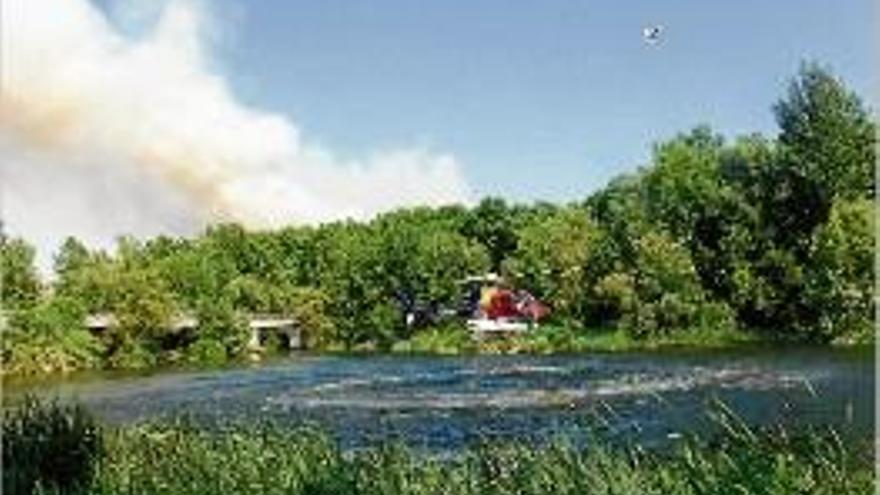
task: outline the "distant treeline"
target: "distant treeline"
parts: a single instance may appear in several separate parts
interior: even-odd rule
[[[312,348],[374,346],[381,349],[412,336],[399,308],[401,299],[442,306],[458,305],[461,280],[467,276],[496,270],[552,307],[552,319],[578,333],[616,328],[636,339],[648,339],[711,328],[747,332],[765,339],[818,342],[870,340],[873,335],[876,124],[858,97],[821,66],[805,63],[773,110],[780,130],[776,136],[748,135],[727,141],[704,125],[655,146],[651,164],[620,178],[579,203],[518,205],[491,197],[470,208],[459,206],[401,209],[365,222],[348,221],[252,233],[236,225],[214,225],[197,238],[120,239],[115,254],[90,250],[74,238],[67,239],[55,257],[56,278],[50,284],[40,281],[34,266],[34,250],[20,239],[2,238],[2,300],[8,314],[2,349],[4,370],[14,372],[95,366],[127,367],[149,365],[162,358],[217,360],[243,354],[248,336],[240,316],[249,312],[285,313],[299,318]],[[83,314],[112,311],[119,323],[98,339],[82,328]],[[198,315],[201,326],[185,341],[168,329],[169,318],[184,311]]]

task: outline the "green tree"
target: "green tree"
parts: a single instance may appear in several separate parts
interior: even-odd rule
[[[763,159],[758,174],[751,174],[748,200],[757,208],[757,235],[753,236],[750,263],[739,263],[734,270],[735,290],[731,297],[741,319],[749,326],[761,328],[770,335],[789,338],[826,340],[835,334],[831,327],[841,327],[842,323],[833,323],[816,300],[816,287],[831,284],[831,279],[816,256],[820,238],[816,233],[826,229],[832,210],[841,201],[871,197],[875,188],[873,170],[876,154],[876,127],[858,97],[827,71],[816,64],[804,64],[796,78],[791,82],[787,95],[775,105],[774,111],[781,131],[771,159]],[[821,249],[828,258],[828,246]],[[861,276],[868,277],[874,272],[868,271]]]
[[[63,279],[69,274],[87,267],[92,262],[92,257],[88,248],[80,241],[74,237],[67,237],[59,249],[54,259],[54,270],[59,279]]]
[[[558,317],[581,320],[586,299],[586,269],[600,233],[583,209],[571,207],[561,210],[546,218],[528,225],[519,233],[519,246],[505,265],[505,272],[513,276],[519,285],[531,291],[539,298],[551,304]]]
[[[92,254],[89,261],[81,266],[66,268],[59,273],[59,277],[54,286],[55,292],[60,295],[73,298],[80,301],[88,313],[99,313],[111,311],[118,294],[119,277],[123,270],[115,261],[104,253]]]
[[[73,237],[67,237],[60,247],[54,258],[54,269],[56,277],[53,287],[56,293],[82,301],[86,312],[101,312],[109,309],[113,281],[109,275],[110,261],[103,253],[93,253],[80,241]]]
[[[602,232],[587,271],[587,277],[594,285],[601,277],[614,272],[624,270],[636,256],[635,241],[653,228],[642,199],[643,179],[646,171],[642,170],[637,174],[622,175],[612,180],[605,188],[590,196],[585,203],[591,216]]]
[[[284,313],[294,318],[301,330],[305,345],[310,349],[323,349],[333,342],[335,326],[328,313],[329,298],[322,290],[305,287],[299,287],[285,292],[288,296],[287,308]]]
[[[646,211],[655,224],[660,223],[670,232],[690,246],[696,233],[698,222],[707,215],[715,213],[722,201],[723,185],[719,171],[719,161],[724,140],[705,126],[696,128],[688,134],[680,135],[674,139],[657,146],[655,150],[654,165],[645,175],[642,182],[642,188]]]
[[[0,233],[0,305],[5,308],[13,309],[32,305],[36,303],[40,294],[40,283],[34,263],[35,251],[33,247],[21,239],[7,237]]]
[[[384,268],[381,262],[379,252],[379,244],[366,226],[347,222],[324,225],[320,228],[317,237],[317,252],[320,253],[317,268],[318,288],[322,289],[330,300],[329,309],[337,334],[337,340],[349,348],[372,339],[371,332],[374,328],[370,313],[374,307],[384,300],[381,283]]]
[[[316,229],[309,227],[287,227],[275,233],[280,259],[279,271],[285,283],[294,286],[315,286],[318,282],[318,254],[316,248]]]
[[[628,272],[608,274],[594,287],[594,293],[619,315],[618,324],[639,338],[664,336],[674,331],[685,331],[698,328],[717,330],[732,325],[732,316],[726,306],[717,302],[711,302],[700,285],[700,281],[688,250],[667,234],[652,231],[636,241],[636,255],[633,268]]]
[[[870,340],[874,327],[874,281],[873,277],[875,252],[875,212],[872,202],[866,199],[836,202],[831,211],[829,221],[818,230],[815,236],[814,249],[805,278],[805,299],[816,314],[816,321],[803,330],[819,340],[831,340],[837,338]]]
[[[253,275],[240,275],[230,282],[224,289],[224,299],[228,299],[234,308],[251,313],[273,313],[281,310],[284,287],[266,282]]]
[[[117,266],[118,273],[113,289],[111,312],[117,322],[109,329],[105,338],[110,354],[111,364],[116,367],[141,367],[153,364],[163,347],[163,342],[174,331],[172,323],[178,312],[170,293],[157,272],[150,269],[127,269]]]
[[[873,197],[874,188],[874,168],[876,161],[876,126],[858,96],[846,88],[844,84],[817,63],[804,63],[797,77],[790,83],[787,96],[774,106],[774,112],[781,131],[779,137],[784,166],[797,170],[801,176],[815,182],[822,197],[863,198]]]
[[[425,208],[399,210],[381,216],[371,224],[370,232],[378,244],[377,254],[382,267],[382,293],[392,296],[398,293],[405,293],[419,299],[441,302],[448,302],[456,296],[458,283],[465,276],[488,269],[489,264],[485,248],[481,244],[458,233],[461,220],[457,215],[449,218]]]
[[[410,304],[436,308],[455,306],[461,294],[461,280],[470,275],[487,271],[490,265],[486,249],[482,244],[459,233],[465,217],[458,208],[433,211],[426,208],[415,208],[395,211],[381,216],[371,223],[368,233],[377,242],[376,262],[381,266],[374,281],[378,290],[376,304],[382,306],[381,313],[391,326],[395,340],[410,338],[411,327],[405,325],[402,311]],[[382,329],[379,333],[387,343],[387,329]],[[389,308],[396,308],[394,318]]]
[[[5,330],[2,342],[3,350],[3,367],[7,372],[23,374],[53,372],[67,372],[79,369],[97,367],[103,349],[99,342],[84,327],[84,309],[79,301],[66,297],[56,296],[24,309],[13,312],[10,318],[9,327]]]
[[[221,297],[223,291],[228,284],[234,269],[230,266],[225,264],[225,259],[219,256],[213,257],[209,248],[202,244],[198,244],[180,248],[174,252],[154,260],[150,264],[157,272],[159,276],[174,298],[178,306],[184,310],[195,310],[203,299],[208,298]]]
[[[517,240],[515,229],[515,220],[511,213],[511,209],[503,199],[490,197],[482,200],[470,213],[462,228],[464,235],[477,241],[484,245],[489,255],[492,270],[499,270],[505,257],[516,248]]]
[[[426,233],[421,236],[412,257],[411,267],[417,278],[417,298],[434,303],[447,305],[457,301],[461,289],[460,282],[468,276],[477,273],[482,273],[489,269],[490,262],[488,254],[482,245],[466,238],[456,232],[437,229]]]
[[[224,362],[228,359],[243,355],[246,351],[251,337],[251,333],[246,320],[236,309],[231,299],[227,297],[203,299],[200,303],[195,314],[198,320],[198,326],[197,339],[187,348],[187,353],[190,360],[204,364],[218,364]]]

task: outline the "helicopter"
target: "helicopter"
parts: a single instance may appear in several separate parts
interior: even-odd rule
[[[651,45],[659,43],[661,39],[661,35],[665,29],[663,25],[654,25],[643,28],[643,38],[646,43]]]

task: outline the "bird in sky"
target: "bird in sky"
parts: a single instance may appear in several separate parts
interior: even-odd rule
[[[644,41],[648,44],[657,44],[660,40],[660,36],[664,29],[664,26],[660,25],[654,25],[643,28],[643,37]]]

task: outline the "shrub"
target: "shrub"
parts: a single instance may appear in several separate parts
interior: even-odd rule
[[[196,341],[187,348],[186,354],[187,360],[193,363],[207,365],[219,365],[225,363],[227,359],[226,349],[222,342],[204,336]]]
[[[59,296],[48,300],[42,301],[31,307],[14,312],[11,316],[8,329],[3,338],[3,353],[4,369],[9,372],[24,374],[59,371],[63,372],[97,366],[102,349],[100,343],[82,325],[84,313],[82,306],[76,301],[64,296]]]
[[[387,350],[391,348],[396,334],[403,325],[403,322],[400,311],[394,306],[389,303],[379,303],[370,310],[368,315],[367,322],[371,335],[373,335],[376,343],[380,349]]]
[[[469,331],[464,326],[455,324],[447,324],[422,330],[414,334],[408,341],[401,342],[394,346],[394,351],[407,352],[445,354],[458,354],[476,350],[476,346]]]
[[[647,233],[636,242],[636,255],[633,266],[627,273],[615,272],[602,277],[592,290],[604,313],[615,319],[618,327],[624,329],[633,337],[647,339],[668,337],[673,332],[700,330],[728,330],[735,326],[734,314],[726,304],[710,300],[701,285],[689,253],[684,246],[663,233]]]
[[[144,342],[126,336],[118,345],[108,358],[107,363],[110,368],[125,369],[141,369],[153,366],[158,362],[158,358],[156,354],[150,350]]]
[[[210,352],[218,355],[215,343],[219,343],[224,355],[223,362],[228,357],[241,356],[247,349],[251,334],[246,321],[241,314],[237,312],[228,298],[222,297],[217,299],[200,301],[197,313],[199,324],[198,332],[199,340],[205,341],[195,351],[200,353],[199,349],[206,350],[210,347],[215,348]]]
[[[290,290],[290,302],[286,311],[294,317],[301,329],[306,347],[314,349],[322,349],[330,344],[335,330],[333,322],[328,313],[329,298],[323,290],[305,287]]]

